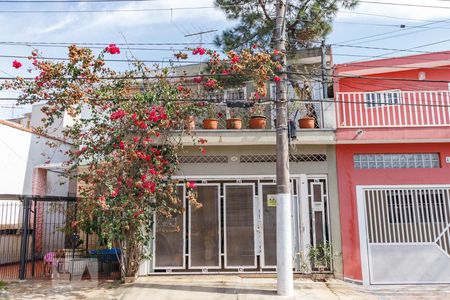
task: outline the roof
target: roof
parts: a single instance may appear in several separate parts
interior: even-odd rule
[[[430,53],[406,56],[380,59],[374,60],[354,62],[353,63],[341,64],[335,65],[336,74],[343,75],[349,75],[353,76],[364,75],[378,74],[409,70],[446,66],[450,66],[450,51],[444,51],[440,52],[434,52]]]
[[[45,134],[39,132],[32,128],[27,128],[17,123],[6,120],[0,120],[0,125],[4,125],[12,128],[26,132],[39,136],[43,137],[57,141],[67,144],[71,145],[72,144],[63,139],[55,137]]]

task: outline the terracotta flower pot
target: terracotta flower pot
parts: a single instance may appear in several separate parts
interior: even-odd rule
[[[203,128],[206,129],[217,129],[218,127],[218,121],[217,119],[209,118],[203,120]]]
[[[300,119],[299,120],[299,127],[302,128],[315,128],[315,118],[311,117],[305,117]]]
[[[251,116],[249,123],[249,128],[254,129],[264,129],[266,128],[267,118],[264,116]]]
[[[242,127],[242,119],[238,118],[231,118],[226,120],[226,128],[229,129],[241,129]]]
[[[190,131],[190,130],[194,130],[195,128],[195,123],[196,119],[195,116],[191,116],[187,117],[184,121],[184,129]]]

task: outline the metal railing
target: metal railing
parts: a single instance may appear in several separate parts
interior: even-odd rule
[[[293,120],[297,128],[299,128],[299,119],[308,116],[315,118],[315,128],[324,128],[324,110],[323,102],[319,100],[312,100],[314,101],[294,102],[290,102],[288,106],[288,116],[290,120]],[[238,118],[242,120],[242,129],[249,129],[249,120],[254,113],[252,112],[252,108],[228,108],[224,103],[223,107],[219,105],[215,107],[214,115],[206,116],[196,116],[196,129],[202,129],[202,121],[207,118],[214,117],[218,119],[218,129],[226,129],[226,119],[231,118]],[[260,115],[266,116],[266,129],[275,129],[276,116],[275,105],[273,104],[261,104],[262,107]]]
[[[450,126],[450,90],[434,91],[402,91],[394,90],[392,91],[366,92],[348,92],[336,93],[337,119],[337,128],[344,128],[367,127],[412,127],[423,126],[427,127],[440,126]]]

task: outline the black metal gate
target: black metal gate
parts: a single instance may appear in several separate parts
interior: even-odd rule
[[[109,255],[105,261],[105,254],[97,249],[102,249],[95,236],[73,231],[72,225],[77,216],[77,202],[75,197],[52,197],[48,196],[42,197],[15,195],[0,195],[0,279],[49,279],[53,277],[55,270],[64,274],[64,266],[67,270],[67,259],[81,257],[92,257],[101,253],[99,260],[99,276],[106,278],[114,278],[119,276],[119,268],[117,260],[114,256]]]

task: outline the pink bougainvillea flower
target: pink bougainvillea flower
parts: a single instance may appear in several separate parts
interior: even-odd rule
[[[260,94],[256,91],[254,95],[255,99],[258,100],[260,99]]]
[[[138,143],[139,141],[139,137],[133,137],[133,139],[134,143]]]
[[[119,111],[113,112],[110,116],[110,120],[118,120],[123,118],[126,114],[122,109],[117,110]]]
[[[196,76],[198,77],[194,77],[194,79],[193,79],[195,83],[201,83],[203,79],[201,76]]]
[[[116,44],[110,44],[105,48],[105,52],[106,52],[113,55],[116,54],[120,54],[120,50],[119,47],[116,46]]]
[[[143,187],[148,190],[152,193],[154,193],[156,189],[156,184],[153,182],[148,182],[148,181],[143,183]]]
[[[257,44],[252,44],[251,48],[252,46],[252,49],[256,49],[257,48]]]
[[[201,151],[201,152],[204,156],[206,153],[206,149],[202,148]]]
[[[223,70],[222,70],[221,74],[224,75],[229,75],[230,74],[229,70],[225,69]]]
[[[153,175],[156,175],[157,173],[157,172],[154,168],[150,168],[149,173]]]
[[[199,138],[198,141],[200,144],[204,144],[207,143],[207,140],[203,138]]]
[[[12,66],[17,69],[18,69],[22,67],[22,63],[16,60],[15,59],[12,63]]]
[[[219,118],[219,119],[223,117],[225,115],[223,113],[219,112],[217,114],[217,118]]]
[[[232,63],[236,63],[240,61],[240,57],[237,55],[236,55],[232,57],[231,61]]]
[[[189,188],[195,188],[197,187],[194,181],[189,181],[186,183],[186,187]]]
[[[184,87],[182,85],[178,85],[177,89],[179,92],[183,91]]]
[[[280,80],[282,79],[278,76],[274,76],[273,80],[276,82],[282,81]]]
[[[207,52],[206,51],[204,48],[200,47],[197,48],[192,51],[193,56],[194,55],[203,55]]]
[[[208,79],[206,83],[205,82],[205,86],[209,88],[213,88],[216,87],[217,81],[214,79]]]
[[[111,197],[113,197],[113,198],[118,196],[119,194],[119,190],[118,189],[114,189],[111,193]]]
[[[140,215],[144,213],[144,211],[142,210],[135,212],[133,215],[134,218],[136,218]]]
[[[279,50],[275,49],[273,52],[274,55],[278,55],[280,53]]]
[[[120,141],[119,144],[119,148],[123,150],[125,147],[125,143],[122,141]]]

